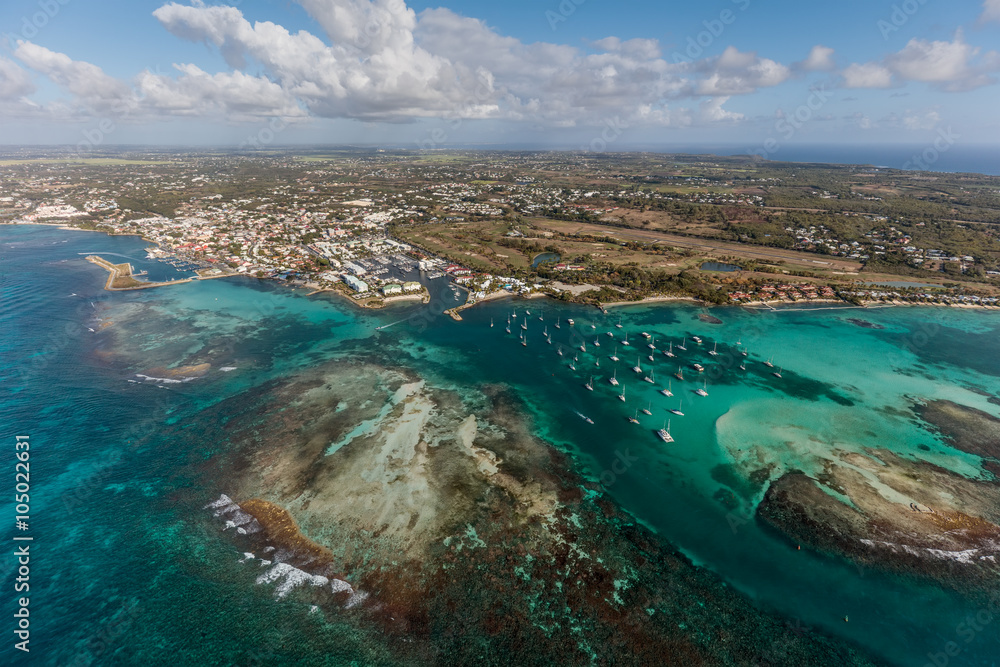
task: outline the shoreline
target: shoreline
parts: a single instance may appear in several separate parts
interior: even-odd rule
[[[132,268],[130,264],[115,265],[96,255],[88,255],[85,260],[105,269],[109,274],[104,287],[105,291],[130,291],[192,282],[195,278],[186,278],[179,280],[167,282],[151,282],[139,281],[132,276]],[[116,288],[114,283],[120,280],[128,280],[135,284]]]

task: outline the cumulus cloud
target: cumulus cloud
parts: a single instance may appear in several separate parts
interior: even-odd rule
[[[125,83],[104,73],[102,69],[90,63],[73,60],[65,54],[55,52],[30,42],[18,41],[14,54],[19,60],[30,68],[44,75],[52,81],[69,92],[86,107],[93,109],[99,113],[104,113],[126,101],[133,96],[131,88]]]
[[[965,42],[960,30],[952,41],[931,41],[914,38],[900,51],[889,55],[880,62],[850,65],[843,73],[845,87],[853,88],[887,88],[899,83],[914,81],[927,83],[943,91],[954,92],[965,91],[996,83],[996,79],[992,74],[1000,69],[1000,55],[995,51],[986,52]]]
[[[35,88],[28,73],[12,61],[0,56],[0,101],[7,101],[18,100],[34,92]]]
[[[980,22],[983,23],[994,21],[1000,22],[1000,0],[984,0],[983,11],[980,17]]]
[[[754,52],[741,52],[731,45],[718,57],[694,64],[694,69],[702,71],[705,76],[695,87],[696,94],[708,96],[728,96],[749,94],[760,88],[779,85],[788,79],[791,74],[790,68],[767,58],[761,58]]]
[[[886,88],[892,86],[892,72],[887,68],[877,63],[869,63],[865,64],[852,64],[843,71],[844,86],[848,88]]]
[[[731,112],[723,109],[723,105],[729,100],[729,97],[719,97],[706,100],[701,103],[699,107],[701,120],[708,122],[734,122],[746,119],[743,113]]]
[[[806,59],[794,65],[795,69],[806,72],[821,72],[836,70],[836,65],[833,59],[834,49],[820,45],[816,45],[811,50]]]

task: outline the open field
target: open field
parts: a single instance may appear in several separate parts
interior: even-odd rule
[[[860,271],[861,264],[854,261],[802,252],[682,236],[663,232],[621,228],[593,224],[544,219],[533,219],[532,223],[540,229],[546,229],[565,234],[574,234],[579,233],[596,236],[608,236],[630,241],[639,241],[649,243],[657,243],[680,248],[688,248],[710,255],[723,255],[770,261],[781,261],[815,270],[828,270],[854,273]]]

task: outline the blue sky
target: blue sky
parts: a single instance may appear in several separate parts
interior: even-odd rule
[[[427,147],[497,143],[601,149],[639,145],[701,144],[786,145],[794,143],[927,143],[948,129],[976,144],[999,143],[1000,0],[850,0],[828,3],[751,0],[713,0],[695,3],[583,0],[434,3],[398,0],[244,0],[235,2],[56,0],[9,0],[0,7],[4,38],[0,56],[0,143],[243,145],[310,143],[372,143]]]

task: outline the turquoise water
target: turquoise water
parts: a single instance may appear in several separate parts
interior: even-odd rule
[[[630,513],[762,607],[860,645],[894,665],[922,665],[956,635],[956,627],[978,608],[933,584],[884,574],[811,553],[756,524],[752,511],[765,489],[746,480],[747,462],[773,464],[772,479],[788,469],[818,473],[834,449],[856,451],[879,446],[976,477],[978,460],[949,447],[909,415],[914,400],[945,398],[998,416],[1000,409],[982,394],[1000,392],[1000,316],[994,313],[926,308],[870,309],[711,310],[723,324],[705,324],[698,306],[659,305],[618,308],[609,313],[545,301],[491,302],[463,312],[463,323],[439,314],[459,297],[443,284],[434,285],[432,305],[401,305],[381,311],[359,311],[341,300],[247,279],[214,280],[127,293],[104,293],[105,271],[82,260],[82,251],[143,257],[141,240],[29,227],[1,227],[0,443],[26,432],[32,441],[32,575],[32,664],[169,663],[179,641],[190,648],[189,659],[204,664],[303,663],[323,654],[326,664],[391,664],[375,631],[313,615],[304,606],[275,600],[202,515],[200,500],[218,490],[198,487],[199,467],[219,445],[207,441],[194,448],[157,438],[162,422],[197,430],[205,408],[322,360],[370,355],[411,369],[436,386],[461,388],[496,383],[512,386],[528,406],[543,438],[566,451]],[[135,374],[170,365],[203,349],[223,360],[202,377],[186,382],[145,381]],[[954,664],[989,665],[1000,655],[1000,627],[987,626]],[[520,323],[530,307],[526,348],[503,329],[515,308]],[[617,373],[629,399],[622,405],[610,383],[616,342],[626,331],[632,346],[617,346]],[[683,383],[671,377],[679,365],[661,352],[687,338]],[[639,458],[624,474],[608,474],[618,451]],[[693,361],[704,364],[708,397],[695,396]],[[669,417],[675,444],[665,445],[652,434]],[[114,348],[104,328],[128,332],[123,349]],[[637,362],[655,372],[655,386],[630,371]],[[736,341],[749,348],[747,371],[740,371]],[[654,413],[636,426],[625,419],[646,406]],[[785,376],[779,381],[760,362],[771,357]],[[15,573],[9,559],[0,565],[8,591]],[[651,364],[642,331],[653,334],[657,348]],[[735,506],[715,500],[721,488],[731,491]],[[883,328],[864,328],[847,321],[858,316]],[[656,392],[670,380],[675,399]],[[669,414],[681,400],[685,417]],[[13,504],[6,500],[0,511],[13,516]],[[582,387],[593,376],[595,392]],[[8,596],[2,612],[14,612]]]

